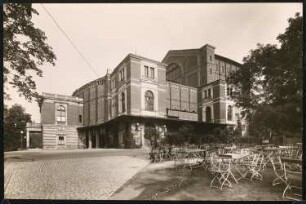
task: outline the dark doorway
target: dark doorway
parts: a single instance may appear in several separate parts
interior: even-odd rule
[[[89,148],[89,136],[87,132],[85,132],[85,136],[86,134],[85,139],[86,137],[85,142],[86,148]]]
[[[96,135],[95,134],[91,134],[92,144],[92,148],[96,148],[96,143],[97,143],[96,139]]]
[[[30,145],[29,143],[30,148],[42,148],[42,133],[40,132],[32,132],[32,130],[29,134],[31,135],[29,135],[30,137]]]
[[[211,109],[212,108],[208,107],[206,109],[206,122],[211,122]]]

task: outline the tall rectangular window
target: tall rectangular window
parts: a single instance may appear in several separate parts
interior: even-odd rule
[[[119,81],[123,81],[125,78],[125,76],[124,67],[121,71],[120,69],[119,76]]]
[[[211,98],[211,89],[208,89],[208,98]]]
[[[60,145],[64,145],[65,144],[65,140],[63,135],[59,135],[61,136],[58,136],[58,144]]]
[[[121,110],[123,114],[125,111],[125,94],[123,91],[121,94],[121,106],[122,110]]]
[[[155,77],[154,68],[150,67],[150,77],[154,79]]]
[[[82,115],[79,115],[79,123],[82,123]]]
[[[57,122],[57,124],[65,124],[66,122],[66,109],[63,105],[59,105],[56,110]]]
[[[115,80],[114,78],[111,82],[111,88],[114,89],[115,87]]]
[[[149,77],[149,67],[148,66],[144,66],[145,70],[145,76],[148,77]]]

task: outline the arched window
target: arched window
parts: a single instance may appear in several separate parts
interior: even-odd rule
[[[152,92],[153,91],[146,91],[145,94],[145,110],[150,111],[154,111],[154,96]]]
[[[232,113],[233,109],[232,111],[232,106],[229,105],[228,108],[227,113],[227,117],[230,122],[232,119]]]
[[[121,108],[123,114],[125,111],[125,94],[123,91],[121,94]]]
[[[57,108],[56,112],[57,120],[57,124],[65,124],[66,122],[66,109],[63,105],[59,105]]]
[[[212,119],[211,114],[211,109],[212,108],[208,107],[206,109],[206,122],[211,122]]]

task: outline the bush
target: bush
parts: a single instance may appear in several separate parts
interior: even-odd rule
[[[135,148],[137,147],[136,144],[135,140],[132,133],[131,132],[127,132],[127,134],[126,132],[124,136],[125,140],[125,148]]]

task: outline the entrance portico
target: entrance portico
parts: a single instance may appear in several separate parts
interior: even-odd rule
[[[42,148],[42,128],[40,123],[27,123],[26,130],[26,149],[33,148]]]

